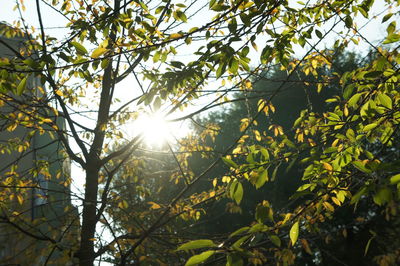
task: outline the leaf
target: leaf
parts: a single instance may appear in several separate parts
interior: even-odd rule
[[[62,91],[60,90],[56,90],[55,93],[56,94],[61,97],[65,96],[64,95]]]
[[[371,173],[372,171],[370,169],[366,168],[364,164],[360,161],[354,161],[352,162],[353,166],[354,166],[359,170],[365,173]]]
[[[88,52],[86,48],[81,44],[77,42],[71,42],[71,46],[72,44],[76,50],[78,54],[86,55]]]
[[[364,253],[364,257],[367,255],[371,242],[372,241],[374,237],[373,237],[369,239],[365,248]]]
[[[123,200],[118,203],[118,207],[122,209],[127,209],[129,206],[126,200]]]
[[[360,199],[361,197],[367,193],[367,188],[365,187],[363,188],[354,195],[351,199],[351,204],[357,203]]]
[[[388,35],[390,35],[394,33],[396,29],[396,21],[392,21],[388,26],[386,30],[387,30]]]
[[[160,97],[156,97],[153,103],[153,106],[155,111],[159,110],[159,107],[160,109],[162,102],[161,104],[161,100]]]
[[[302,239],[300,240],[303,248],[305,252],[309,254],[310,255],[312,255],[312,252],[309,245],[307,240],[306,239]]]
[[[394,185],[395,184],[399,183],[400,181],[400,174],[399,174],[392,176],[390,179],[390,184]]]
[[[375,79],[381,76],[383,72],[381,71],[372,71],[367,73],[364,75],[364,79],[365,78]]]
[[[315,30],[315,32],[318,38],[320,39],[324,38],[323,37],[322,33],[318,30]]]
[[[234,236],[248,231],[250,227],[246,226],[247,227],[243,227],[230,234],[229,238],[230,237],[233,237]]]
[[[368,132],[372,130],[373,129],[379,125],[376,123],[372,123],[367,125],[363,128],[363,129],[364,132]]]
[[[186,262],[185,266],[189,266],[196,265],[205,261],[216,252],[214,251],[205,251],[198,255],[193,256]]]
[[[266,169],[260,174],[259,174],[255,185],[256,189],[258,189],[264,185],[268,180],[268,169]]]
[[[228,253],[227,256],[227,261],[226,266],[242,266],[243,264],[243,259],[236,253]]]
[[[269,238],[273,244],[277,246],[278,247],[282,246],[281,245],[281,241],[279,237],[275,235],[271,235],[270,237],[269,235]]]
[[[256,213],[255,217],[258,222],[263,223],[268,218],[268,214],[269,208],[265,206],[261,205],[258,205],[256,208]]]
[[[206,239],[198,239],[200,240],[195,240],[185,243],[178,247],[177,251],[187,251],[192,249],[196,249],[208,247],[216,247],[216,245],[212,240]]]
[[[347,100],[348,99],[349,99],[352,94],[355,87],[355,84],[351,84],[347,86],[346,87],[343,93],[343,98]]]
[[[334,170],[333,169],[332,165],[326,162],[323,162],[323,165],[324,169],[325,169],[330,172]]]
[[[352,20],[351,16],[346,16],[345,20],[345,24],[347,28],[352,28],[353,24],[353,18]]]
[[[231,198],[235,200],[237,204],[241,204],[240,203],[243,197],[243,187],[241,183],[236,180],[231,184],[230,189],[230,194]]]
[[[17,199],[19,204],[22,205],[24,201],[23,197],[21,195],[17,195]]]
[[[222,159],[225,164],[234,168],[238,168],[238,165],[232,160],[225,157],[222,157]]]
[[[362,95],[361,93],[356,93],[358,94],[354,94],[348,101],[349,108],[350,107],[354,107],[357,103]]]
[[[297,222],[293,224],[290,230],[290,234],[289,234],[292,245],[294,245],[296,242],[298,238],[299,234],[299,223],[297,220]]]
[[[154,202],[150,202],[152,201],[149,202],[147,203],[151,205],[150,209],[159,209],[162,207],[160,205]]]
[[[381,104],[385,107],[389,109],[392,109],[392,102],[391,98],[387,95],[383,93],[379,93],[378,96],[378,98]]]
[[[380,188],[377,193],[373,196],[373,199],[376,204],[380,206],[390,201],[392,196],[391,191],[389,188],[385,187],[381,188]]]
[[[17,95],[22,95],[22,94],[24,91],[25,90],[27,81],[27,77],[26,77],[22,79],[17,88]]]
[[[183,35],[180,33],[172,33],[172,35],[171,33],[169,37],[172,39],[177,39],[182,37]]]
[[[101,46],[97,48],[92,52],[91,57],[92,58],[96,59],[97,58],[98,58],[104,54],[109,50]]]
[[[393,13],[388,13],[390,14],[387,14],[383,17],[382,22],[383,23],[390,19],[392,17]]]

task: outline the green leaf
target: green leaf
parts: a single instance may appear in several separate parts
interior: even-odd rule
[[[388,35],[390,35],[394,33],[396,29],[396,21],[392,21],[388,26],[386,30],[387,30]]]
[[[265,223],[263,222],[268,218],[268,214],[269,208],[265,206],[261,205],[258,205],[256,208],[256,214],[255,216],[257,221],[261,223]]]
[[[181,21],[186,22],[187,22],[187,17],[184,12],[183,12],[179,10],[177,11],[176,12],[177,16]]]
[[[318,38],[320,39],[324,38],[323,37],[322,33],[318,30],[315,30],[315,32]]]
[[[353,196],[352,196],[351,200],[351,204],[357,203],[363,195],[365,195],[367,192],[368,191],[366,187],[364,187],[359,191]]]
[[[227,256],[227,261],[226,266],[242,266],[243,264],[243,260],[238,254],[232,253],[228,253]]]
[[[364,79],[365,78],[375,79],[381,76],[383,72],[381,71],[372,71],[367,73],[364,75]]]
[[[75,48],[77,52],[78,53],[84,55],[88,53],[88,52],[85,47],[81,44],[77,42],[71,42],[71,46],[72,44]]]
[[[268,169],[266,169],[260,174],[259,174],[255,185],[256,189],[258,189],[264,185],[268,180]]]
[[[236,169],[237,167],[238,169],[238,165],[232,160],[225,157],[222,157],[223,162],[227,165],[232,167]]]
[[[282,246],[281,245],[281,241],[279,237],[275,235],[271,235],[270,237],[269,235],[269,238],[273,244],[277,246],[278,247]]]
[[[91,57],[92,58],[98,58],[107,52],[108,49],[105,48],[101,46],[97,48],[92,52]]]
[[[389,109],[393,108],[392,107],[392,102],[391,98],[387,95],[383,93],[379,93],[378,96],[378,98],[381,104]]]
[[[345,20],[345,24],[347,28],[352,28],[353,24],[353,18],[352,20],[351,16],[346,16]]]
[[[238,60],[237,60],[234,58],[233,57],[230,61],[229,67],[229,71],[233,74],[237,74],[239,66],[239,64]]]
[[[343,93],[343,98],[347,100],[348,99],[349,99],[352,94],[355,87],[355,84],[351,84],[347,86],[346,87]]]
[[[197,265],[205,261],[216,252],[214,251],[205,251],[198,255],[193,256],[186,262],[185,266],[188,266]]]
[[[234,232],[230,234],[230,237],[233,237],[234,236],[248,231],[250,227],[247,226],[245,227],[240,228]]]
[[[353,166],[354,166],[359,170],[365,173],[371,173],[372,171],[370,169],[366,168],[364,164],[360,161],[354,161],[352,162]]]
[[[383,43],[384,44],[388,44],[392,43],[397,42],[400,40],[400,34],[393,33],[393,34],[388,35],[388,36]]]
[[[390,184],[394,185],[395,184],[399,183],[400,181],[400,174],[399,174],[392,176],[390,179]]]
[[[227,64],[225,63],[227,62],[221,62],[219,65],[219,66],[216,72],[216,78],[218,78],[222,76],[225,72]]]
[[[16,90],[17,95],[22,95],[22,94],[24,91],[26,87],[27,79],[27,77],[24,77],[19,84],[17,88],[17,92]]]
[[[375,236],[371,237],[368,241],[364,251],[364,256],[366,256],[368,252],[371,242],[374,238],[374,237]]]
[[[212,240],[206,239],[198,239],[200,240],[195,240],[185,243],[180,246],[179,246],[177,250],[179,251],[184,250],[182,251],[187,251],[192,249],[196,249],[208,247],[216,247],[216,245]]]
[[[101,68],[104,69],[107,67],[110,61],[109,59],[105,59],[101,61]]]
[[[391,199],[391,191],[389,188],[385,187],[381,188],[380,188],[377,193],[373,196],[373,199],[376,204],[380,206],[390,201]]]
[[[239,181],[235,180],[231,185],[230,188],[230,197],[235,200],[237,204],[241,204],[240,203],[243,197],[243,187],[241,183]]]
[[[299,234],[299,222],[297,221],[298,222],[294,223],[290,230],[290,234],[289,234],[291,241],[291,242],[293,246],[296,242],[298,238]]]
[[[354,94],[348,101],[349,108],[350,107],[355,107],[355,106],[359,100],[362,95],[361,93],[356,93],[358,94]]]
[[[366,132],[370,131],[379,125],[376,123],[372,123],[367,125],[363,128],[364,133],[365,132]]]
[[[390,14],[387,14],[383,17],[382,22],[383,23],[390,19],[392,17],[393,13],[388,13]]]

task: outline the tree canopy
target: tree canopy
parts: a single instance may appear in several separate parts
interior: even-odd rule
[[[82,265],[93,265],[95,261],[107,261],[120,265],[187,264],[215,263],[228,265],[263,264],[291,265],[295,263],[318,264],[337,259],[337,253],[329,253],[329,246],[360,239],[364,257],[373,252],[372,260],[382,266],[399,263],[397,232],[400,184],[398,127],[400,122],[399,101],[400,34],[396,24],[399,14],[399,1],[309,1],[213,0],[209,1],[69,0],[38,0],[27,3],[17,0],[14,7],[21,17],[12,24],[0,23],[0,153],[6,163],[0,170],[0,221],[6,233],[2,237],[17,236],[22,238],[2,260],[6,262],[50,264],[78,263]],[[175,128],[182,127],[182,121],[191,121],[200,129],[176,140],[164,139],[162,147],[155,148],[145,142],[145,123],[137,123],[144,118],[149,124],[153,115],[160,115]],[[213,228],[212,216],[226,211],[238,214],[239,220],[224,227]],[[387,31],[372,36],[368,30],[375,20]],[[64,24],[55,34],[50,19],[51,14]],[[82,192],[71,193],[70,184],[84,184]],[[364,61],[345,51],[359,48]],[[35,14],[35,25],[30,25],[23,13]],[[217,109],[224,111],[206,118],[207,111]],[[69,159],[73,166],[72,177],[68,173]],[[76,208],[68,202],[72,199],[80,204]]]

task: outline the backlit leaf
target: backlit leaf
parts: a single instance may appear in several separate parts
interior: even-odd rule
[[[88,53],[86,48],[81,44],[77,42],[71,42],[71,45],[73,45],[77,52],[78,53],[84,55]]]
[[[177,250],[180,251],[182,250],[185,251],[193,249],[196,249],[208,247],[216,247],[216,245],[212,240],[206,239],[198,239],[200,240],[196,240],[185,243],[180,246],[179,246]]]
[[[193,256],[186,262],[185,266],[191,266],[196,265],[205,261],[216,252],[214,251],[205,251],[198,255]]]
[[[290,234],[289,234],[292,245],[294,245],[296,242],[298,238],[299,234],[299,222],[297,222],[299,221],[295,222],[292,226],[290,230]]]
[[[22,79],[17,88],[17,95],[22,95],[22,94],[24,91],[25,90],[27,81],[27,77],[26,77]]]
[[[109,50],[105,48],[100,46],[100,47],[97,48],[92,52],[91,57],[94,58],[98,58],[103,55]]]

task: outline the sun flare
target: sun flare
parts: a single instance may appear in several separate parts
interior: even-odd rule
[[[142,115],[130,125],[130,129],[135,135],[140,134],[142,135],[144,143],[148,146],[153,147],[160,147],[167,142],[173,141],[172,126],[169,122],[168,124],[166,117],[160,113],[155,113],[151,114],[147,113]]]

